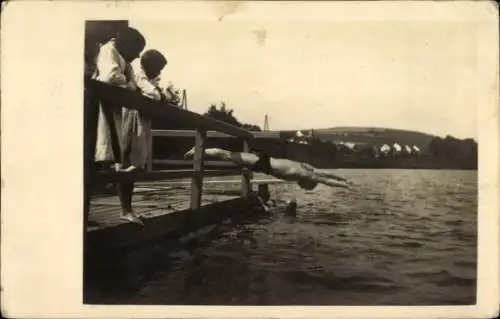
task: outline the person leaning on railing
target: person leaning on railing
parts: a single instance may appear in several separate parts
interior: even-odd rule
[[[123,121],[124,127],[124,143],[125,147],[124,158],[124,164],[127,170],[141,169],[145,167],[149,153],[147,137],[151,129],[151,118],[136,110],[129,109],[124,112],[124,117]],[[148,50],[143,53],[137,66],[134,70],[135,78],[135,82],[139,91],[146,97],[156,100],[165,100],[159,87],[160,73],[167,64],[166,58],[159,52],[155,50]]]
[[[151,129],[151,119],[137,110],[131,109],[124,109],[122,123],[122,154],[123,166],[122,171],[130,172],[143,169],[147,162],[149,149],[148,144],[148,135]],[[155,50],[148,50],[143,53],[140,59],[139,67],[134,70],[134,81],[136,88],[145,96],[157,100],[162,100],[164,98],[158,85],[160,73],[167,63],[166,59],[162,54]],[[132,200],[135,182],[123,182],[121,185],[121,198],[124,209],[123,219],[133,222],[142,223],[139,217],[133,212],[132,205]]]
[[[138,57],[145,46],[146,42],[142,34],[134,28],[128,28],[101,46],[96,59],[96,69],[92,79],[132,90],[137,90],[132,67],[130,63]],[[100,105],[99,110],[95,157],[95,162],[108,163],[117,171],[123,170],[123,150],[125,150],[124,132],[128,129],[127,125],[123,125],[123,115],[127,121],[125,108],[104,108]],[[128,221],[141,223],[140,219],[133,213],[131,205],[133,188],[129,183],[118,183],[118,190],[122,211],[121,218]],[[117,134],[112,134],[113,130]]]

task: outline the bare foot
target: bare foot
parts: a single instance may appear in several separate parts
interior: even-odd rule
[[[185,160],[189,159],[193,157],[195,152],[195,148],[194,147],[192,148],[184,154],[184,158]]]
[[[131,165],[126,168],[121,171],[125,172],[131,172],[137,169],[137,167],[133,165]]]
[[[130,222],[135,223],[140,225],[144,225],[143,221],[137,216],[133,213],[125,213],[126,214],[122,214],[120,217],[121,220]]]
[[[143,169],[140,167],[138,167],[134,165],[129,165],[129,166],[125,168],[122,167],[117,171],[122,172],[127,172],[140,171]]]

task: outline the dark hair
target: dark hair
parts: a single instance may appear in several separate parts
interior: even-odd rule
[[[144,52],[141,57],[140,62],[143,69],[148,77],[152,78],[157,76],[165,66],[167,64],[167,60],[163,54],[156,50],[151,49]]]
[[[118,50],[123,57],[127,62],[130,62],[139,56],[140,52],[145,48],[146,42],[144,36],[137,30],[130,27],[122,31],[119,31],[116,36],[116,46]]]

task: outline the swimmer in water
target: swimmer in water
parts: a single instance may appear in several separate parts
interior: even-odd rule
[[[295,199],[291,199],[293,200],[288,201],[285,209],[285,214],[289,216],[296,217],[297,211],[297,203]]]
[[[308,190],[312,190],[319,184],[323,184],[332,187],[339,187],[352,189],[349,182],[345,179],[332,173],[321,171],[308,164],[280,158],[273,158],[266,155],[259,156],[253,153],[239,152],[233,152],[217,148],[209,148],[205,150],[205,155],[223,160],[230,161],[238,165],[245,167],[251,171],[256,172],[261,172],[283,180],[297,182],[302,189]],[[194,147],[183,156],[186,159],[194,157]]]

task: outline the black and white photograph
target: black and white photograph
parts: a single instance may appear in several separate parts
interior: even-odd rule
[[[323,2],[186,2],[184,15],[180,14],[178,1],[162,4],[162,14],[137,14],[124,2],[125,14],[110,14],[121,7],[111,3],[101,17],[97,14],[81,20],[79,79],[67,79],[82,84],[80,104],[75,104],[83,134],[66,137],[79,147],[80,160],[59,165],[81,171],[80,210],[71,214],[79,224],[81,243],[73,255],[82,255],[80,303],[84,306],[470,306],[478,305],[479,255],[480,223],[489,223],[480,216],[481,192],[492,184],[480,184],[481,152],[492,146],[480,135],[485,116],[480,113],[486,59],[492,59],[479,44],[487,23],[464,10],[449,11],[427,4],[408,3],[403,16],[387,2],[388,13],[383,15],[384,8],[365,10],[363,1],[346,4]],[[53,126],[71,126],[61,117],[53,122]]]

